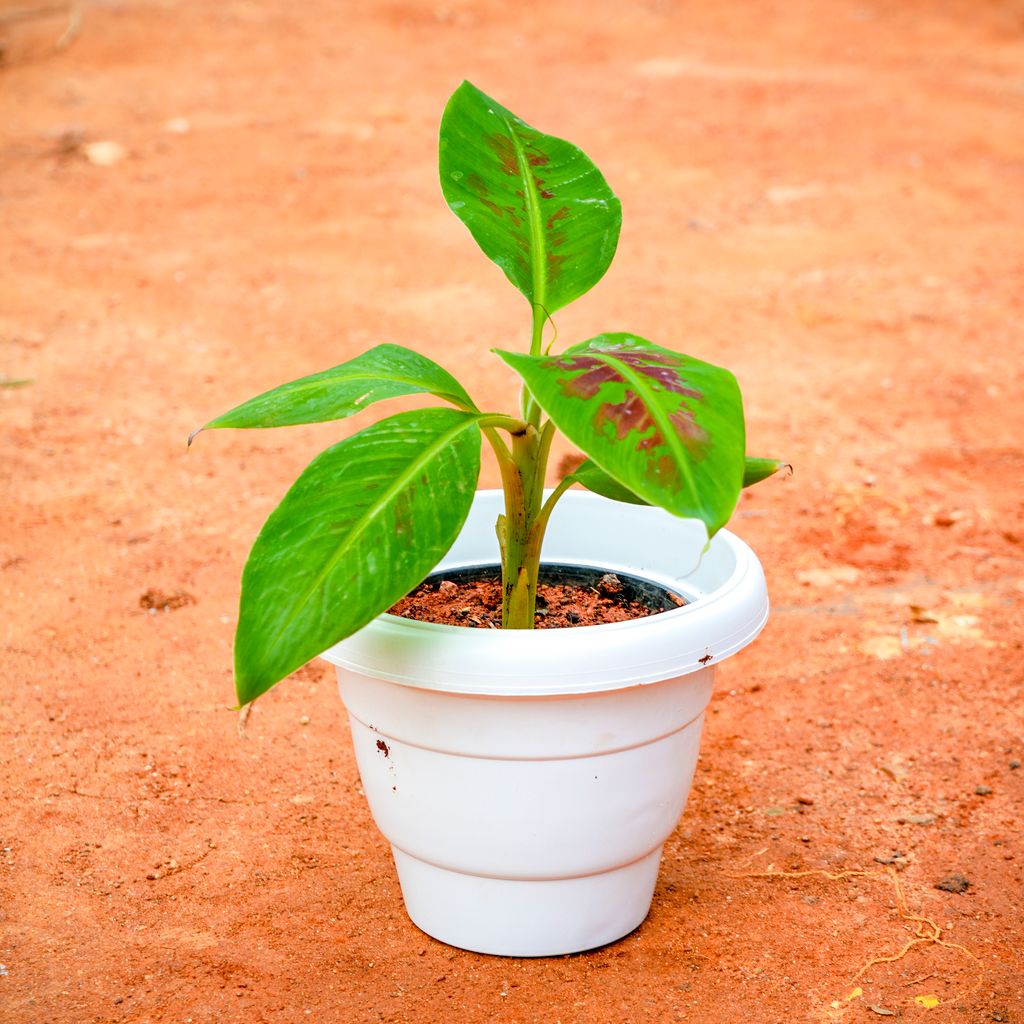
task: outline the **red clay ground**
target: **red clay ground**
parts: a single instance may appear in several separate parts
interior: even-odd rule
[[[1021,341],[1024,219],[1024,7],[1015,0],[560,3],[103,2],[83,3],[77,39],[56,51],[65,15],[4,22],[0,283],[1,628],[0,1015],[5,1022],[532,1022],[797,1021],[1024,1022],[1022,924],[1024,707]],[[617,263],[592,295],[557,317],[562,341],[623,328],[735,368],[747,395],[751,451],[792,460],[795,476],[761,485],[745,499],[732,526],[761,553],[775,607],[762,639],[721,671],[693,797],[667,849],[651,916],[635,934],[597,953],[552,960],[502,960],[451,950],[421,935],[404,916],[387,849],[369,822],[332,678],[314,663],[259,703],[241,740],[231,710],[230,644],[241,564],[258,526],[298,470],[323,446],[364,421],[281,432],[206,435],[187,453],[187,432],[257,390],[346,359],[378,340],[412,344],[466,377],[481,403],[506,407],[512,379],[487,349],[523,343],[528,309],[443,205],[435,178],[435,131],[444,99],[467,76],[528,119],[585,147],[623,199],[625,222]],[[914,937],[883,864],[896,853],[908,908],[941,928],[941,939],[858,973]],[[778,871],[870,872],[856,877],[760,877]],[[972,882],[962,895],[934,888],[955,871]]]

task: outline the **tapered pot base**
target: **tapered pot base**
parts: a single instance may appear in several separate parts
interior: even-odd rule
[[[583,877],[543,880],[504,879],[462,873],[430,864],[393,847],[393,853],[407,911],[414,924],[427,934],[450,945],[476,952],[517,957],[549,956],[583,951],[607,944],[627,935],[642,923],[650,908],[661,856],[661,846],[638,861],[616,869]]]

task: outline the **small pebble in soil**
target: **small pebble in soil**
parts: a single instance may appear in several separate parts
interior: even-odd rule
[[[601,593],[608,594],[616,594],[621,592],[622,588],[622,583],[616,575],[611,573],[607,573],[601,577],[598,583],[598,589]]]
[[[974,790],[975,795],[984,796],[990,795],[992,792],[992,788],[984,785],[977,785]]]
[[[439,593],[449,597],[458,593],[458,585],[451,581],[445,580],[439,584],[438,589]]]
[[[917,814],[902,816],[897,818],[897,822],[901,824],[909,824],[925,826],[934,824],[937,817],[933,814]]]
[[[798,795],[796,799],[797,803],[802,805],[809,806],[814,806],[814,799],[807,795]]]
[[[953,873],[935,884],[935,888],[942,891],[958,894],[964,893],[972,884],[967,878],[958,873]]]
[[[905,856],[901,851],[895,850],[891,855],[886,857],[880,856],[874,856],[873,860],[877,863],[888,866],[891,865],[897,865]]]
[[[1021,768],[1021,761],[1016,759],[1009,761],[1009,769],[1014,770]]]

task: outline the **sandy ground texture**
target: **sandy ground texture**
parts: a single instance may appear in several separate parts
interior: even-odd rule
[[[34,0],[2,3],[0,82],[0,602],[0,1019],[11,1024],[105,1022],[707,1022],[1024,1021],[1022,919],[1024,757],[1022,287],[1024,279],[1024,6],[1017,0],[750,0],[341,2],[102,0],[30,13]],[[325,665],[311,664],[259,702],[241,739],[232,707],[230,648],[241,564],[258,527],[303,464],[365,420],[284,431],[206,434],[187,452],[188,431],[261,388],[335,364],[382,340],[413,345],[461,374],[482,404],[507,408],[513,379],[487,349],[525,343],[528,309],[445,207],[436,182],[436,126],[445,98],[464,76],[592,156],[623,200],[625,222],[617,260],[598,288],[556,319],[562,342],[622,328],[734,368],[746,393],[750,451],[790,459],[795,475],[763,484],[744,499],[732,525],[763,557],[775,611],[756,645],[721,669],[691,803],[667,846],[651,916],[632,936],[590,954],[538,961],[497,959],[449,949],[420,934],[405,918],[389,855],[364,806],[342,708]],[[935,888],[956,873],[971,883],[962,893]]]

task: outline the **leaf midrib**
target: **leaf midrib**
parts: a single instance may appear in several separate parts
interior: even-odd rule
[[[468,394],[463,396],[450,392],[444,392],[436,389],[424,387],[413,379],[401,376],[385,377],[379,374],[367,373],[358,373],[333,377],[322,376],[315,380],[291,382],[292,393],[299,394],[332,384],[375,380],[383,382],[391,382],[414,388],[416,392],[429,393],[465,408],[463,401],[469,398]],[[228,413],[210,422],[208,427],[212,427],[219,422],[228,418],[232,413]],[[284,385],[265,396],[268,398],[275,393],[279,394],[290,386]],[[251,403],[247,402],[232,411],[240,411]],[[250,402],[259,401],[254,399]]]
[[[530,227],[533,295],[531,298],[534,305],[547,309],[546,278],[545,269],[547,252],[542,228],[539,197],[525,152],[511,122],[506,117],[502,118],[513,145],[521,178],[524,184],[524,195],[527,205],[527,217]]]
[[[391,376],[384,376],[378,373],[368,373],[362,372],[349,375],[341,375],[332,377],[324,376],[315,381],[296,382],[296,390],[301,391],[314,388],[320,384],[334,383],[350,381],[377,380],[385,383],[390,382],[412,387],[421,392],[428,392],[443,397],[454,397],[454,393],[437,391],[437,389],[425,387],[416,382],[415,378],[397,375]]]
[[[644,378],[625,362],[608,353],[601,353],[597,358],[603,358],[613,365],[636,390],[644,400],[664,438],[675,456],[677,464],[684,474],[691,492],[702,511],[707,514],[708,510],[691,472],[685,451],[670,421],[659,404],[651,398],[655,393]]]
[[[314,580],[294,609],[274,633],[275,644],[280,635],[288,629],[341,558],[382,512],[385,506],[409,483],[411,478],[423,470],[424,465],[433,459],[441,449],[447,446],[456,435],[466,429],[481,417],[468,413],[463,413],[467,418],[440,436],[411,463],[380,496],[380,500],[361,516],[355,529],[350,532]]]

